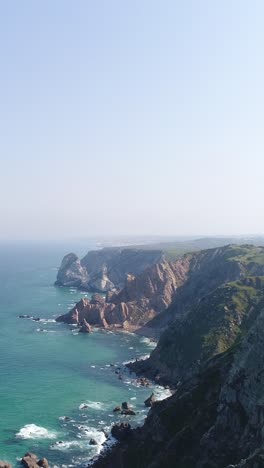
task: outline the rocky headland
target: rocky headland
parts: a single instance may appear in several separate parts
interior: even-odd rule
[[[57,275],[57,279],[54,285],[61,286],[70,286],[75,287],[92,292],[105,292],[123,288],[127,274],[137,275],[150,266],[160,262],[164,256],[162,250],[147,250],[127,248],[104,248],[100,250],[90,251],[84,258],[79,259],[77,255],[73,253],[67,254],[63,259]]]
[[[136,276],[128,272],[124,281],[124,287],[119,291],[107,293],[106,298],[99,294],[94,294],[91,299],[85,298],[79,302],[67,313],[55,319],[62,322],[83,325],[84,320],[91,325],[104,328],[121,329],[132,331],[141,330],[141,333],[147,334],[147,330],[143,329],[145,325],[158,314],[166,310],[171,303],[176,293],[178,287],[180,287],[186,279],[186,274],[189,268],[189,258],[188,256],[173,263],[167,261],[161,257],[161,261],[149,267]],[[155,336],[156,330],[152,329],[149,334]]]
[[[91,325],[124,329],[133,329],[140,333],[148,331],[159,338],[158,344],[148,359],[131,363],[129,367],[138,374],[174,387],[175,393],[163,402],[156,402],[152,395],[145,402],[151,409],[143,427],[133,430],[129,427],[116,427],[119,443],[93,463],[95,468],[135,468],[229,468],[234,467],[259,468],[264,467],[264,400],[263,396],[264,374],[263,370],[264,354],[264,247],[227,245],[223,247],[187,254],[174,262],[168,262],[164,257],[137,275],[127,274],[123,288],[116,292],[108,293],[104,299],[99,295],[93,296],[91,300],[82,300],[67,314],[56,319],[65,322]]]

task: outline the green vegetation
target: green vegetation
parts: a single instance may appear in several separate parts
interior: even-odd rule
[[[191,311],[188,316],[188,319],[180,324],[174,324],[163,334],[156,352],[159,356],[160,361],[174,372],[178,371],[180,375],[204,362],[210,358],[229,349],[242,336],[249,326],[259,309],[264,304],[264,277],[249,277],[240,281],[227,283],[206,296]]]
[[[228,247],[225,256],[225,258],[230,261],[234,261],[239,262],[246,266],[250,265],[250,264],[254,263],[258,265],[264,265],[264,247],[258,247],[250,245],[244,245],[240,246],[236,245],[232,245]]]

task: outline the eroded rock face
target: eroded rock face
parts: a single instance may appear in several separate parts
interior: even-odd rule
[[[97,294],[92,296],[91,300],[84,298],[68,313],[57,318],[57,321],[62,321],[66,323],[75,323],[82,324],[84,319],[91,325],[97,326],[105,328],[112,327],[134,330],[142,327],[158,314],[166,309],[173,299],[177,289],[185,279],[189,266],[189,258],[178,261],[175,265],[164,260],[160,263],[152,266],[137,276],[128,275],[126,279],[124,288],[118,293],[114,293],[110,295],[105,299]]]
[[[140,466],[146,468],[186,467],[205,468],[211,467],[218,468],[263,468],[264,455],[264,399],[263,395],[264,375],[263,369],[264,355],[264,309],[262,309],[244,337],[237,346],[213,358],[203,366],[200,372],[178,386],[176,393],[168,399],[156,403],[151,409],[143,427],[132,431],[128,440],[116,447],[111,452],[94,464],[95,468]]]
[[[263,370],[264,354],[264,249],[247,246],[233,248],[229,247],[205,253],[196,254],[195,264],[182,288],[187,287],[181,296],[187,309],[178,322],[172,321],[172,333],[163,334],[159,345],[153,353],[156,358],[154,371],[168,377],[168,383],[176,384],[176,391],[171,397],[152,406],[143,427],[132,431],[129,439],[113,448],[112,452],[93,464],[95,468],[124,468],[135,466],[143,468],[165,468],[169,467],[200,468],[264,468],[264,374]],[[209,265],[207,274],[202,267],[204,258],[217,263]],[[189,302],[186,294],[192,291],[195,296]],[[176,302],[176,309],[179,313],[180,304]],[[222,266],[218,276],[217,269]],[[200,268],[201,278],[197,275]],[[201,262],[197,261],[199,254]],[[257,272],[261,276],[254,276]]]
[[[57,275],[57,279],[54,285],[62,286],[83,287],[87,286],[87,281],[88,279],[86,269],[82,266],[80,261],[78,257],[74,253],[70,253],[63,258],[60,268]]]
[[[72,253],[65,256],[59,269],[55,285],[62,286],[72,286],[94,292],[107,292],[115,289],[119,289],[124,286],[125,280],[127,274],[137,275],[150,266],[161,261],[163,257],[162,251],[156,250],[144,250],[112,248],[106,248],[101,250],[89,252],[81,261],[76,255]]]

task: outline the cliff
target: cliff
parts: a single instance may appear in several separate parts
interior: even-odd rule
[[[68,313],[58,317],[58,321],[82,324],[84,319],[92,325],[104,327],[118,327],[155,337],[159,336],[164,330],[168,330],[165,341],[168,343],[173,340],[174,333],[181,330],[181,324],[187,317],[196,315],[196,309],[201,301],[218,288],[231,282],[242,280],[253,275],[261,276],[264,272],[264,249],[247,245],[242,247],[230,246],[188,254],[173,262],[166,261],[162,255],[159,262],[155,263],[136,275],[130,274],[125,275],[123,288],[118,292],[108,293],[105,300],[97,296],[91,300],[83,299]],[[164,368],[163,359],[157,360],[157,354],[164,347],[162,339],[157,349],[151,356],[150,360],[144,363],[144,372],[157,373],[157,366],[160,370]],[[91,256],[95,258],[94,270],[102,266],[95,252],[91,252]],[[228,288],[218,290],[219,297],[228,292]],[[124,264],[120,263],[120,278],[124,273]],[[66,258],[63,264],[67,270],[68,263]],[[133,255],[133,251],[129,249],[129,256]],[[172,349],[170,351],[174,355],[176,350]],[[213,297],[208,297],[209,304]],[[75,258],[74,263],[80,265]],[[168,346],[166,346],[165,354],[166,356]],[[136,254],[137,262],[140,257]],[[103,256],[102,250],[99,256]]]
[[[201,364],[214,355],[227,349],[237,338],[243,332],[243,328],[247,323],[254,308],[262,298],[263,292],[264,260],[264,248],[245,245],[241,247],[231,246],[199,252],[191,255],[190,266],[186,281],[179,287],[170,306],[164,311],[149,322],[146,326],[165,331],[161,335],[158,345],[147,360],[136,363],[131,366],[137,373],[143,373],[164,383],[176,384],[178,380],[197,369]]]
[[[224,346],[225,350],[219,349],[215,356],[203,362],[198,370],[178,384],[175,394],[166,400],[153,404],[143,427],[131,432],[126,440],[119,444],[108,454],[95,462],[94,468],[157,468],[260,468],[264,466],[264,433],[263,429],[264,417],[264,399],[263,395],[264,375],[263,369],[264,351],[264,333],[263,279],[255,278],[248,287],[256,291],[249,291],[249,296],[242,307],[242,313],[249,316],[236,340],[227,341]],[[246,283],[236,285],[243,289],[242,298],[246,297]],[[213,322],[208,326],[201,325],[214,333]],[[217,347],[218,338],[214,336],[212,346]],[[189,333],[188,338],[190,343],[196,336]],[[240,327],[239,321],[233,325]],[[226,330],[230,329],[229,320]],[[230,301],[230,291],[227,296]],[[216,309],[215,316],[220,310]]]
[[[115,289],[121,289],[124,285],[127,274],[135,275],[139,274],[150,266],[160,262],[163,258],[163,253],[159,250],[153,250],[110,248],[105,248],[97,251],[90,251],[85,257],[80,260],[75,254],[71,253],[65,256],[63,259],[57,275],[57,279],[54,285],[61,286],[71,286],[83,289],[92,292],[106,292]]]
[[[142,327],[158,314],[166,309],[171,302],[178,288],[185,281],[187,273],[189,269],[189,258],[186,257],[173,264],[164,260],[157,264],[152,265],[137,276],[127,275],[123,289],[118,293],[107,294],[106,299],[97,294],[92,296],[91,300],[84,298],[68,313],[56,318],[60,322],[82,324],[85,319],[89,324],[106,328],[111,327],[128,329],[133,331]]]

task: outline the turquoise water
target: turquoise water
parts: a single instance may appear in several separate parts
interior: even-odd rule
[[[89,458],[99,452],[100,446],[89,446],[89,439],[94,438],[101,444],[105,438],[102,429],[108,431],[111,424],[122,417],[112,413],[114,407],[124,401],[129,401],[136,408],[137,416],[129,419],[135,426],[145,417],[147,411],[143,404],[144,399],[150,394],[150,389],[137,387],[134,379],[129,376],[120,381],[115,371],[117,366],[122,362],[150,352],[152,346],[147,340],[128,334],[97,331],[90,335],[81,335],[72,327],[54,322],[55,317],[65,312],[85,294],[73,289],[55,288],[53,285],[62,256],[74,249],[69,245],[10,245],[0,245],[0,428],[0,458],[13,463],[28,450],[36,452],[40,456],[46,456],[52,465],[63,466],[83,466]],[[42,319],[37,322],[27,319],[18,319],[22,313]],[[74,250],[81,255],[87,251],[82,246],[75,246]],[[89,408],[80,407],[84,402]],[[63,420],[66,415],[70,420]]]

